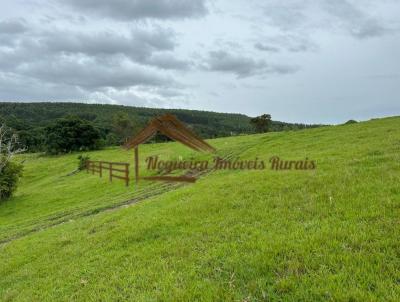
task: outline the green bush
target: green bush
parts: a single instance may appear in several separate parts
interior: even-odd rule
[[[85,169],[86,169],[86,164],[89,159],[90,161],[90,157],[88,156],[83,155],[79,155],[78,158],[79,161],[78,166],[78,170],[81,171]]]
[[[19,179],[22,174],[22,170],[23,168],[21,164],[19,164],[12,162],[8,162],[3,168],[0,172],[0,201],[8,198],[12,196],[13,192],[16,190]]]
[[[343,125],[347,125],[359,123],[355,120],[349,120]]]

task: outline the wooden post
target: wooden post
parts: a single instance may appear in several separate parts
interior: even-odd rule
[[[135,182],[138,183],[139,175],[139,161],[138,146],[136,146],[134,150],[135,154]]]
[[[129,164],[125,164],[125,178],[126,186],[129,186]]]
[[[112,163],[109,163],[109,179],[111,183],[112,181]]]

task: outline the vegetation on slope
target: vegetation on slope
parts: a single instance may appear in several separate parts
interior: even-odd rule
[[[0,103],[0,121],[17,130],[23,142],[28,146],[30,151],[44,151],[46,133],[45,128],[53,123],[58,119],[68,116],[76,116],[93,124],[99,131],[105,145],[114,145],[120,143],[119,139],[134,135],[136,131],[144,127],[151,118],[167,113],[171,113],[175,115],[182,121],[190,126],[196,132],[204,138],[224,137],[234,135],[254,133],[254,129],[250,123],[250,117],[242,114],[219,113],[206,111],[175,109],[167,109],[145,108],[113,105],[70,103]],[[294,130],[309,127],[316,127],[317,125],[294,124],[274,121],[270,127],[270,131]],[[123,129],[131,129],[130,133],[124,133],[120,131],[116,131],[119,125],[115,125],[116,118],[125,123]],[[132,122],[128,126],[126,122]]]
[[[400,211],[400,118],[389,118],[350,125],[321,128],[297,132],[274,133],[210,140],[222,155],[232,155],[247,159],[261,158],[267,160],[274,155],[290,160],[310,158],[317,161],[316,171],[217,171],[203,177],[195,184],[177,188],[169,188],[138,204],[106,211],[144,192],[155,192],[155,184],[145,183],[127,188],[121,183],[108,184],[107,180],[83,173],[67,177],[62,177],[76,167],[76,155],[49,157],[26,155],[26,172],[16,196],[0,206],[0,233],[3,240],[12,239],[0,247],[0,299],[12,301],[128,300],[141,301],[222,301],[327,301],[398,301],[400,297],[399,217]],[[148,155],[158,154],[170,159],[179,157],[190,158],[198,155],[175,143],[148,144],[141,148],[141,161]],[[87,153],[94,159],[132,161],[132,153],[115,148]]]

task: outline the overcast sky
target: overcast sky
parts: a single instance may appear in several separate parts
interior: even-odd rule
[[[136,0],[3,0],[0,12],[0,101],[82,101],[152,107],[181,108],[243,113],[253,116],[269,112],[275,120],[314,123],[340,123],[352,118],[361,120],[377,117],[400,114],[400,0],[394,0]]]

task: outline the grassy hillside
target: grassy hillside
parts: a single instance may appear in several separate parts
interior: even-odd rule
[[[326,127],[295,132],[272,133],[210,140],[220,156],[252,160],[256,157],[266,160],[275,155],[287,160],[312,159],[318,163],[315,171],[216,171],[205,174],[196,184],[183,186],[141,182],[126,188],[122,182],[116,181],[111,184],[106,180],[84,172],[71,176],[65,176],[75,168],[77,154],[57,157],[41,157],[35,154],[25,155],[25,173],[16,196],[0,206],[0,301],[127,301],[379,301],[398,301],[400,297],[400,223],[400,118],[396,117],[343,126]],[[159,155],[165,159],[198,158],[197,154],[175,143],[145,145],[141,149],[141,160],[150,155]],[[132,162],[133,153],[116,148],[88,153],[92,159]]]

